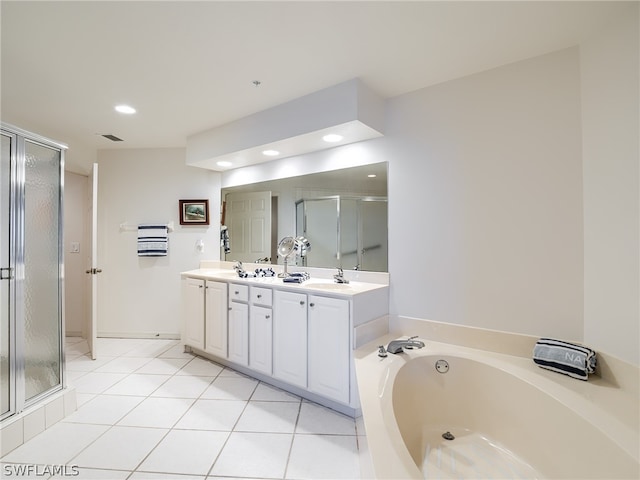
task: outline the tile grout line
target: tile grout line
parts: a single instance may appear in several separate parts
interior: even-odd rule
[[[66,465],[70,464],[73,460],[79,456],[92,445],[114,428],[117,424],[120,421],[125,417],[134,409],[143,402],[145,401],[143,400],[137,404],[136,407],[134,407],[126,413],[121,416],[118,420],[109,426],[104,432],[91,442],[88,444],[67,462],[65,462]],[[96,395],[100,395],[105,394],[103,393],[114,385],[110,385],[112,386],[107,387],[101,392]],[[128,377],[129,376],[135,372],[130,372],[132,373],[127,374],[124,378],[119,381],[121,381]],[[162,438],[159,443],[167,436],[170,430],[170,428],[165,435]],[[154,392],[150,392],[150,394],[145,397],[145,399],[150,397],[149,396]],[[122,358],[124,354],[123,354],[115,358]],[[89,403],[94,400],[95,400],[95,396],[93,399],[86,403]],[[133,347],[132,349],[127,351],[126,353],[127,353],[133,350]],[[164,352],[169,349],[167,349],[162,352],[163,354]],[[135,473],[135,468],[132,472],[132,475],[134,471]],[[152,357],[152,359],[158,357],[156,356],[157,357]],[[166,381],[162,383],[164,384]],[[189,363],[191,362],[186,362]],[[118,383],[120,382],[115,382]]]
[[[128,478],[135,474],[142,465],[170,433],[174,430],[176,426],[202,396],[207,389],[211,386],[224,370],[224,366],[212,379],[207,386],[200,394],[198,397],[194,398],[191,404],[179,418],[174,422],[173,426],[169,428],[166,434],[162,438],[147,454],[133,470],[131,474]],[[168,382],[171,378],[176,377],[178,372],[183,369],[198,357],[194,355],[192,359],[190,360],[153,391],[149,395],[147,398],[151,398],[151,395],[157,391],[161,386]],[[224,443],[225,445],[230,435],[230,432]],[[208,471],[209,472],[213,466],[213,463]],[[147,473],[149,472],[140,471],[140,473]],[[153,397],[156,398],[167,398],[165,397]],[[207,474],[205,474],[205,478],[209,475]],[[214,362],[210,362],[216,364]]]
[[[176,343],[158,351],[143,364],[131,372],[95,372],[101,368],[118,359],[125,358],[144,358],[146,357],[125,356],[138,349],[142,351],[146,348],[150,349],[150,344],[143,343],[134,346],[97,368],[81,373],[126,373],[122,379],[100,391],[82,405],[88,405],[99,397],[127,397],[132,396],[118,393],[104,393],[108,390],[132,375],[167,375],[166,379],[145,395],[132,395],[142,397],[141,401],[121,415],[110,424],[97,424],[82,422],[67,422],[78,424],[107,426],[105,431],[75,454],[69,463],[80,455],[115,427],[119,426],[124,427],[128,425],[118,425],[122,420],[146,400],[152,399],[172,399],[191,400],[184,412],[168,427],[142,426],[136,428],[166,429],[166,433],[161,437],[132,470],[107,467],[82,467],[91,470],[104,470],[124,472],[128,480],[137,473],[144,474],[153,474],[172,475],[178,478],[182,475],[189,475],[198,476],[206,480],[212,480],[218,477],[212,473],[215,466],[228,444],[233,433],[287,434],[292,436],[288,446],[282,479],[286,479],[290,471],[293,449],[296,439],[308,436],[326,436],[355,437],[356,457],[360,454],[360,442],[356,419],[298,396],[294,394],[292,400],[298,402],[297,410],[292,432],[269,432],[262,428],[258,431],[245,431],[237,429],[242,418],[251,404],[264,403],[293,403],[286,400],[280,400],[278,396],[272,398],[267,394],[264,399],[257,399],[256,395],[261,385],[274,389],[279,392],[287,392],[280,388],[238,372],[232,368],[219,364],[212,360],[194,355],[185,363],[171,373],[135,373],[155,360],[171,360],[184,359],[183,356],[160,357],[180,344]],[[208,389],[218,380],[227,376],[225,371],[256,381],[243,406],[229,431],[225,430],[203,430],[211,432],[215,431],[225,433],[226,437],[221,445],[206,474],[194,474],[163,472],[150,472],[139,470],[144,463],[157,450],[160,445],[172,432],[182,430],[203,431],[197,428],[177,428],[178,424],[200,400],[225,400],[213,398],[203,398]],[[302,416],[304,403],[317,406],[341,417],[348,418],[353,422],[354,433],[326,433],[303,432],[299,431],[300,423]],[[186,378],[203,377],[210,377],[209,381],[197,396],[186,397],[160,396],[152,396],[160,389],[173,379],[184,376]],[[197,358],[221,368],[215,375],[207,374],[178,374],[183,371]],[[242,475],[237,478],[252,478]]]
[[[291,454],[293,449],[293,445],[295,440],[298,426],[298,422],[299,422],[302,409],[302,405],[303,403],[301,399],[298,408],[298,412],[297,414],[292,436],[291,441],[288,452],[282,479],[286,479],[289,468],[289,464],[291,459]]]

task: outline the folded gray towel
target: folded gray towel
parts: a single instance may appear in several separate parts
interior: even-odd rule
[[[588,380],[588,374],[595,372],[596,364],[596,352],[588,347],[548,338],[541,338],[535,345],[533,353],[533,361],[541,367],[571,376],[571,377],[583,380]]]

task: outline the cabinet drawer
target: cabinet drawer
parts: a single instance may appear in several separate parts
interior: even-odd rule
[[[247,285],[233,284],[229,284],[229,301],[233,301],[248,302],[249,287]]]
[[[267,306],[272,306],[272,290],[269,288],[251,287],[250,296],[252,305],[253,304]]]

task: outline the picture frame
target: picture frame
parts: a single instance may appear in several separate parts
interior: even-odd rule
[[[198,199],[194,200],[190,199],[185,199],[183,200],[179,200],[180,220],[180,225],[209,225],[209,199]]]

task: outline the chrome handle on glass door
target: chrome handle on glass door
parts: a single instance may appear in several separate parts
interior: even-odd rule
[[[5,268],[0,268],[0,280],[10,280],[14,278],[13,268],[9,267],[3,267]]]

